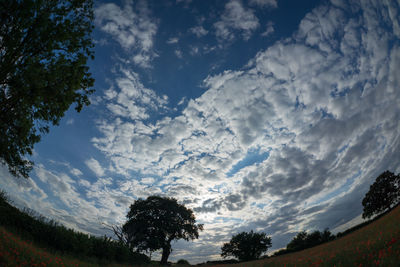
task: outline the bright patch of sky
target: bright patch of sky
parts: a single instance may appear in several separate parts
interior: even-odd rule
[[[174,197],[195,211],[196,217],[205,227],[198,240],[189,243],[180,241],[174,244],[171,260],[184,258],[193,263],[220,258],[220,247],[236,233],[250,230],[263,231],[272,236],[273,250],[285,246],[298,231],[316,229],[340,229],[360,220],[362,211],[361,200],[376,177],[384,170],[399,172],[400,144],[400,28],[400,1],[362,1],[342,0],[320,1],[258,0],[188,1],[139,1],[96,1],[94,34],[96,58],[89,64],[94,75],[96,92],[91,98],[92,105],[77,113],[71,109],[58,127],[53,127],[36,147],[33,159],[37,164],[29,180],[13,179],[4,168],[0,169],[0,183],[17,205],[31,208],[70,227],[98,235],[113,234],[103,226],[123,223],[129,205],[136,199],[156,194]]]

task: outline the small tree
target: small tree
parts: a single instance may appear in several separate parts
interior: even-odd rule
[[[87,60],[93,57],[93,40],[90,35],[93,28],[93,0],[14,0],[10,1],[2,0],[0,5],[0,162],[8,167],[12,175],[27,177],[33,163],[23,157],[31,154],[35,143],[40,141],[41,134],[48,132],[51,125],[57,125],[72,104],[76,104],[75,110],[80,111],[82,107],[89,104],[88,96],[93,92],[92,88],[94,81],[89,72]]]
[[[362,218],[369,218],[376,214],[379,214],[387,210],[389,210],[399,203],[400,199],[400,175],[396,175],[389,171],[385,171],[377,177],[376,181],[371,185],[369,190],[362,201],[363,211]]]
[[[229,256],[235,257],[242,261],[246,261],[258,259],[262,254],[266,252],[271,245],[271,238],[267,237],[265,233],[255,233],[252,231],[248,232],[243,232],[233,236],[232,237],[229,243],[224,244],[221,249],[222,251],[221,256],[225,258]]]
[[[128,219],[122,228],[128,243],[134,249],[139,252],[144,251],[148,251],[152,252],[162,248],[162,253],[161,264],[167,264],[168,258],[171,252],[171,240],[183,239],[187,241],[197,239],[199,235],[199,231],[203,230],[203,224],[197,224],[192,210],[178,203],[176,199],[156,196],[149,196],[146,200],[140,199],[136,200],[130,207],[127,217]]]

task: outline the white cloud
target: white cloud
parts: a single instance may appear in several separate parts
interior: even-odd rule
[[[74,119],[72,118],[70,119],[68,119],[66,123],[67,125],[71,125],[74,124]]]
[[[104,168],[103,168],[97,160],[93,158],[89,158],[91,159],[85,161],[85,163],[89,169],[93,171],[98,177],[100,177],[104,176],[105,172]]]
[[[80,170],[75,168],[71,168],[70,170],[71,171],[69,172],[75,176],[82,176],[83,174]]]
[[[278,6],[277,0],[249,0],[249,4],[252,5],[260,7],[277,8]]]
[[[167,44],[174,44],[178,43],[179,39],[176,37],[172,37],[167,40]]]
[[[200,26],[196,26],[189,29],[191,33],[195,34],[198,38],[202,37],[208,34],[208,32],[203,26],[199,25]]]
[[[274,26],[274,23],[270,21],[267,24],[266,30],[261,34],[264,37],[266,37],[274,33],[275,30],[273,26]]]
[[[174,52],[177,57],[181,59],[183,58],[183,54],[181,50],[178,49],[177,48]]]
[[[254,14],[253,10],[245,8],[240,0],[231,0],[225,5],[225,9],[222,15],[220,20],[214,24],[216,31],[216,35],[218,39],[225,40],[233,40],[235,36],[235,32],[238,31],[240,32],[244,40],[248,40],[251,36],[254,30],[259,27],[259,23],[257,18]]]
[[[116,73],[117,77],[115,81],[115,85],[112,85],[105,93],[104,98],[107,107],[113,114],[122,118],[128,118],[132,120],[140,120],[149,118],[149,111],[154,110],[162,110],[166,109],[166,105],[169,101],[167,95],[159,96],[152,90],[144,87],[144,86],[140,81],[138,74],[123,68],[120,68],[118,73]]]
[[[156,55],[153,51],[154,37],[157,31],[157,24],[155,20],[150,17],[150,13],[148,9],[145,1],[139,1],[134,9],[133,1],[126,1],[124,7],[122,8],[113,3],[103,4],[99,6],[95,9],[95,23],[103,31],[111,35],[127,52],[134,51],[132,58],[135,63],[143,67],[150,67],[150,62]]]

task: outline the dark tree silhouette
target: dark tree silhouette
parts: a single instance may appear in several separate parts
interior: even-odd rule
[[[203,224],[197,224],[192,210],[178,203],[176,199],[157,196],[149,196],[146,200],[140,199],[136,200],[131,206],[127,216],[128,220],[122,227],[125,236],[129,245],[138,252],[147,251],[152,252],[162,248],[162,253],[161,264],[167,264],[168,258],[171,252],[171,240],[183,239],[187,241],[197,239],[199,235],[199,231],[203,230]]]
[[[248,232],[242,232],[236,235],[232,236],[230,242],[223,245],[221,249],[222,251],[221,256],[225,258],[225,257],[232,256],[237,258],[242,261],[246,261],[258,259],[262,254],[266,252],[271,245],[271,238],[264,233],[255,233],[252,231]]]
[[[369,190],[362,201],[363,211],[362,218],[369,218],[376,214],[379,214],[383,212],[391,209],[400,202],[400,175],[396,175],[389,171],[385,171],[377,177],[375,182],[371,185]]]
[[[94,81],[88,71],[87,58],[93,58],[93,41],[90,35],[93,28],[93,5],[92,0],[14,0],[12,1],[0,1],[0,151],[0,163],[6,165],[14,176],[28,177],[28,173],[32,169],[33,163],[23,157],[32,154],[33,145],[40,141],[41,134],[48,132],[50,125],[57,125],[73,102],[77,105],[75,109],[79,112],[83,106],[89,104],[88,95],[93,92],[92,88]]]
[[[305,231],[303,231],[297,234],[287,245],[287,251],[297,251],[315,246],[332,240],[336,237],[327,229],[326,228],[323,232],[317,231],[312,232],[309,234]]]

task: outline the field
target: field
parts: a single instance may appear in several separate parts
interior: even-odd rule
[[[290,266],[327,266],[331,267],[364,266],[400,266],[400,206],[395,209],[378,220],[354,232],[328,243],[312,248],[298,252],[274,257],[268,259],[229,265],[218,265],[221,266]],[[0,266],[110,266],[121,267],[126,265],[111,264],[105,262],[87,261],[77,260],[72,257],[51,253],[28,242],[0,227]]]
[[[4,228],[0,226],[0,266],[36,266],[41,267],[48,266],[52,266],[56,267],[61,266],[106,266],[121,267],[127,265],[111,264],[105,262],[101,263],[96,263],[96,260],[90,261],[86,261],[78,260],[68,256],[51,253],[44,249],[38,247],[30,242],[26,242],[16,235],[11,233]]]
[[[354,232],[333,241],[320,245],[316,247],[293,253],[256,261],[230,265],[228,266],[263,266],[267,267],[282,266],[297,266],[295,267],[308,266],[344,267],[353,266],[359,267],[364,266],[379,266],[396,267],[400,266],[400,206],[395,209],[378,220]]]

